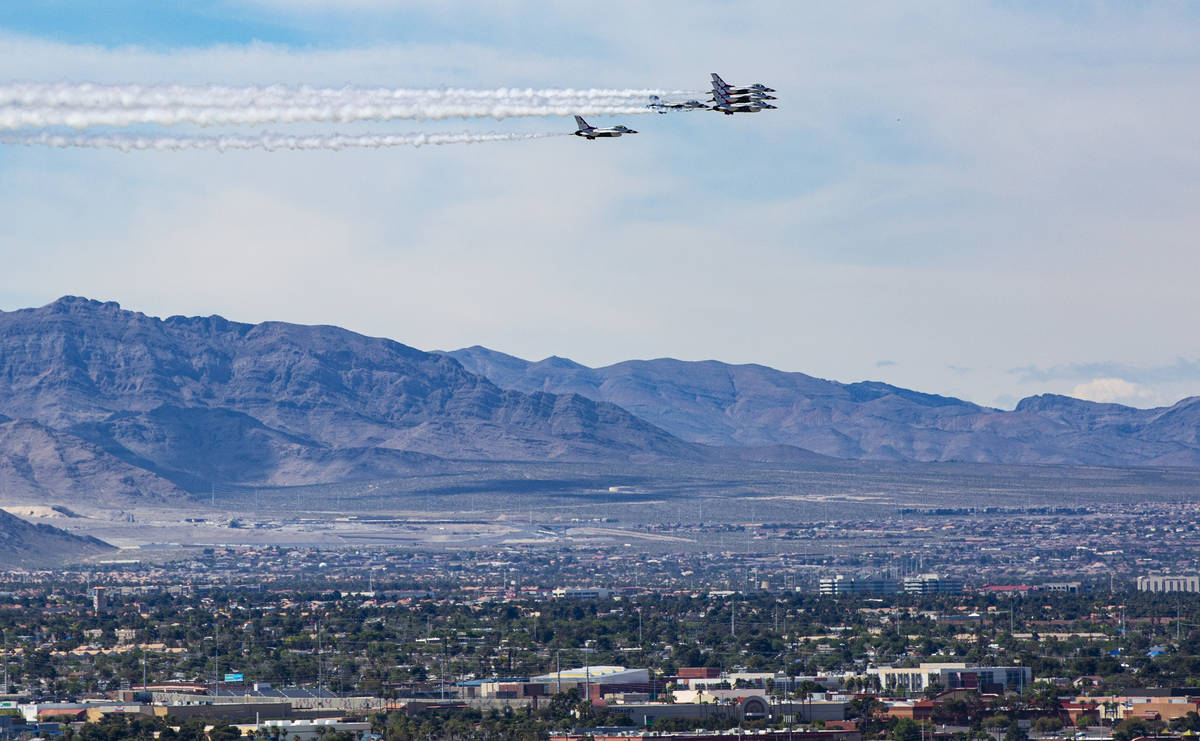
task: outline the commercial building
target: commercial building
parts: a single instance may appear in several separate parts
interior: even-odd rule
[[[970,689],[989,693],[1022,692],[1032,680],[1031,668],[1018,666],[1004,667],[991,667],[971,666],[962,662],[947,663],[923,663],[916,667],[894,668],[890,667],[870,668],[866,674],[878,676],[881,687],[890,691],[901,690],[918,694],[933,686],[942,689]]]
[[[620,666],[598,665],[568,669],[533,677],[517,677],[489,678],[458,682],[454,688],[459,698],[482,701],[496,701],[519,700],[542,697],[575,689],[580,695],[595,700],[618,693],[642,693],[655,698],[665,685],[663,680],[650,680],[648,669],[630,669]]]
[[[833,577],[824,577],[819,580],[819,593],[824,596],[842,596],[858,594],[893,594],[899,592],[901,586],[895,580],[879,578],[856,579],[839,574]]]
[[[308,721],[272,720],[257,724],[238,725],[244,736],[253,733],[287,739],[291,741],[314,741],[326,735],[337,732],[349,732],[364,738],[370,735],[371,723],[364,721],[348,721],[333,719],[321,719]]]
[[[549,684],[556,693],[560,687],[564,691],[572,687],[582,688],[587,685],[626,685],[645,684],[649,682],[649,673],[647,669],[628,669],[622,666],[599,665],[568,669],[533,677],[529,681],[535,683]]]
[[[612,595],[612,590],[604,588],[590,587],[560,587],[553,590],[552,595],[557,598],[565,598],[586,600],[605,599]]]
[[[902,592],[912,594],[962,593],[963,581],[933,573],[925,573],[907,576],[899,580],[879,577],[867,578],[855,578],[840,574],[830,577],[824,577],[819,580],[819,591],[820,595],[837,596],[860,594],[893,594]]]
[[[1049,582],[1041,585],[1042,591],[1068,593],[1078,593],[1081,588],[1081,581],[1070,581],[1068,582]]]
[[[926,573],[904,577],[902,584],[902,591],[909,594],[952,594],[962,593],[963,583],[961,579],[948,578],[932,573]]]
[[[1137,582],[1137,590],[1147,592],[1200,592],[1200,575],[1150,575],[1138,577]]]

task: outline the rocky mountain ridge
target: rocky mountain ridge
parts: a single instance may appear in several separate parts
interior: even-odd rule
[[[579,396],[505,391],[446,357],[330,326],[304,326],[275,322],[241,324],[215,316],[154,318],[107,303],[67,296],[46,306],[0,314],[0,497],[74,489],[84,481],[99,497],[174,497],[218,484],[275,486],[393,477],[438,466],[446,460],[591,460],[624,457],[636,460],[701,458],[709,454],[699,446],[684,442],[613,405]]]
[[[554,356],[535,363],[477,346],[447,353],[469,370],[484,375],[503,388],[552,393],[572,393],[615,404],[687,441],[712,445],[788,445],[843,459],[1122,466],[1200,466],[1200,397],[1187,398],[1170,407],[1145,410],[1048,394],[1026,398],[1012,412],[985,407],[958,399],[913,391],[878,382],[842,383],[755,365],[734,365],[712,361],[689,362],[670,359],[628,361],[594,369]]]

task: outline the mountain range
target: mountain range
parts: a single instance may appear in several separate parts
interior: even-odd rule
[[[241,324],[215,316],[154,318],[122,309],[118,304],[66,296],[44,307],[0,313],[0,497],[11,499],[47,491],[69,494],[89,490],[100,503],[134,498],[170,500],[220,484],[279,486],[394,477],[439,467],[445,460],[701,460],[710,452],[647,423],[615,405],[576,395],[504,390],[450,358],[334,327],[279,323]]]
[[[938,461],[1025,464],[1067,464],[1113,466],[1200,466],[1200,397],[1187,398],[1170,407],[1146,410],[1049,394],[1025,398],[1011,411],[988,408],[955,398],[917,392],[878,382],[842,383],[758,365],[734,365],[713,361],[690,362],[668,359],[628,361],[594,369],[557,356],[532,362],[477,346],[447,353],[470,371],[485,376],[503,388],[527,392],[572,393],[619,406],[682,439],[707,445],[794,446],[837,458],[861,460]]]
[[[1189,399],[1167,409],[1143,410],[1054,396],[1031,397],[1009,412],[874,382],[845,384],[759,366],[670,360],[634,361],[593,369],[556,357],[533,363],[479,347],[436,354],[333,327],[268,322],[248,325],[215,316],[153,318],[113,304],[66,296],[44,307],[0,313],[0,500],[27,501],[53,495],[64,501],[104,504],[177,501],[219,486],[287,486],[393,478],[444,471],[455,462],[589,462],[615,466],[656,461],[794,466],[825,465],[833,459],[1179,466],[1200,466],[1200,399]]]

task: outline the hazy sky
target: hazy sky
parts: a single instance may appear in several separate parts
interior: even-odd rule
[[[703,89],[712,70],[734,83],[762,81],[778,89],[779,111],[728,117],[709,112],[593,119],[630,125],[639,135],[592,143],[569,136],[518,142],[345,152],[117,152],[0,147],[0,310],[42,305],[66,293],[113,301],[152,315],[217,313],[232,319],[334,324],[431,350],[479,344],[535,360],[554,353],[591,365],[662,356],[758,363],[844,381],[874,379],[1001,406],[1043,391],[1152,407],[1200,392],[1200,355],[1193,330],[1200,308],[1200,125],[1200,6],[1188,3],[1012,2],[847,3],[670,1],[615,3],[292,0],[206,2],[32,0],[0,6],[0,82],[29,81],[495,87],[631,87]],[[573,131],[565,118],[264,127],[272,131]]]

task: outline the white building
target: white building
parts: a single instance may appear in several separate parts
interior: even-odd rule
[[[568,669],[533,677],[530,681],[536,683],[544,683],[550,686],[552,690],[557,692],[560,684],[564,690],[571,686],[578,686],[588,683],[595,685],[649,683],[649,669],[628,669],[622,666],[598,665]]]
[[[612,590],[604,588],[592,587],[558,587],[551,592],[555,598],[566,598],[587,600],[604,599],[609,598],[612,594]]]
[[[1138,577],[1137,586],[1138,591],[1155,592],[1200,592],[1200,576],[1194,575],[1151,575]]]
[[[962,593],[963,580],[946,577],[933,573],[926,573],[904,577],[902,585],[904,593],[915,594]]]
[[[971,666],[962,662],[944,663],[922,663],[917,667],[894,668],[890,667],[868,668],[867,675],[878,675],[881,687],[887,690],[901,690],[918,693],[935,686],[944,689],[979,689],[998,688],[1002,691],[1022,692],[1032,680],[1031,668],[1025,667],[991,667]]]

